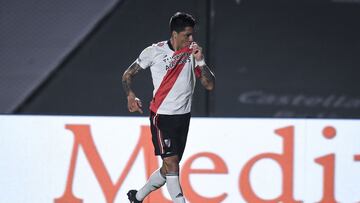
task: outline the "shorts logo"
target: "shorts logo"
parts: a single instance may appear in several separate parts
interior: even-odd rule
[[[167,147],[170,148],[171,144],[171,140],[169,139],[164,139],[164,142]]]

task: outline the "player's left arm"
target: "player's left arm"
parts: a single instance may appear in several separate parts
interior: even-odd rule
[[[202,85],[208,90],[213,90],[215,86],[215,76],[206,63],[205,64],[204,57],[202,52],[202,48],[199,46],[194,42],[192,45],[192,49],[193,49],[192,53],[196,61],[196,62],[200,69],[201,74],[200,75],[200,80]]]

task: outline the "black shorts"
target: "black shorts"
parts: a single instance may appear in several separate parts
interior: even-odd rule
[[[150,116],[151,130],[152,136],[152,140],[155,150],[155,155],[159,155],[163,158],[175,155],[178,155],[180,160],[181,160],[186,144],[187,137],[189,126],[191,114],[190,113],[178,115],[169,115],[157,114],[151,111]]]

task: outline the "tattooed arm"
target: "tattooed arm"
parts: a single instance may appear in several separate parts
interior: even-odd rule
[[[193,51],[192,53],[196,61],[200,62],[199,67],[201,71],[201,73],[200,80],[202,85],[208,90],[213,90],[215,85],[215,77],[214,75],[208,66],[205,64],[204,59],[202,52],[202,48],[199,46],[194,42],[193,41],[192,47]]]
[[[201,70],[201,74],[200,79],[201,83],[205,88],[205,89],[209,90],[213,90],[215,85],[215,77],[213,73],[211,71],[209,67],[205,64],[203,66],[199,66],[200,70]]]
[[[133,77],[142,69],[139,64],[138,65],[135,61],[124,73],[122,77],[122,82],[123,88],[127,96],[128,105],[128,109],[130,112],[134,112],[139,111],[137,112],[143,113],[142,108],[141,110],[142,105],[141,100],[138,98],[136,96],[134,92],[131,87]]]

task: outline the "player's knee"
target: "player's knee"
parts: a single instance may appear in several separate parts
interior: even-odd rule
[[[165,167],[166,172],[165,170],[166,175],[168,173],[178,173],[179,171],[179,164],[175,162],[166,162],[164,163]]]
[[[179,173],[179,164],[178,157],[167,157],[163,159],[163,163],[165,170],[165,174],[172,173]]]

